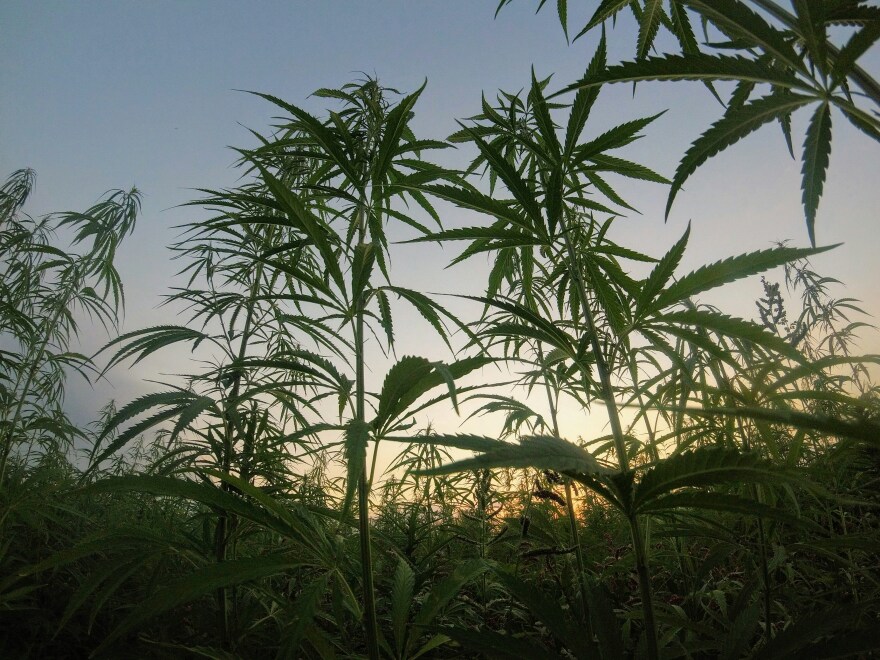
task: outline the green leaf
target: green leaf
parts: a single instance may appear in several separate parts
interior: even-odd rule
[[[825,13],[825,3],[808,0],[793,0],[793,5],[796,12],[800,35],[803,39],[811,64],[817,68],[823,76],[827,75],[828,69],[828,36],[826,32]]]
[[[681,0],[687,5],[720,28],[722,32],[736,38],[743,38],[764,52],[772,55],[780,62],[791,68],[806,73],[804,65],[790,44],[787,33],[776,29],[769,24],[758,14],[750,10],[745,3],[735,0]]]
[[[829,103],[822,103],[816,110],[808,126],[802,156],[802,198],[810,241],[815,247],[815,223],[816,215],[823,188],[829,162],[831,147],[831,117]]]
[[[541,212],[541,207],[535,197],[535,193],[529,185],[521,176],[514,166],[510,164],[501,152],[491,144],[482,139],[478,134],[467,127],[462,127],[470,132],[472,140],[475,144],[491,169],[502,181],[523,209],[530,220],[533,231],[543,226],[543,220]]]
[[[794,482],[803,480],[803,476],[762,460],[755,454],[745,454],[738,451],[716,447],[703,447],[660,460],[647,470],[636,485],[632,505],[634,513],[646,510],[660,498],[668,495],[677,489],[700,487],[723,484],[759,483],[778,484],[785,481]]]
[[[645,0],[645,2],[639,27],[637,47],[637,59],[644,59],[647,55],[652,46],[658,31],[663,13],[663,0]]]
[[[691,144],[681,161],[673,179],[666,207],[667,218],[676,195],[684,183],[696,169],[709,159],[753,132],[770,121],[786,117],[796,110],[814,101],[813,97],[790,93],[772,93],[764,97],[751,101],[740,107],[730,107],[723,117],[716,122]]]
[[[734,408],[714,407],[707,407],[702,409],[686,409],[689,414],[705,416],[727,415],[737,417],[742,417],[786,425],[807,430],[816,431],[842,437],[856,439],[880,447],[880,424],[867,420],[851,421],[829,416],[814,415],[792,410],[768,409],[753,407],[738,407]]]
[[[719,56],[697,53],[684,55],[669,55],[613,65],[598,73],[590,72],[581,80],[550,96],[551,97],[586,88],[600,86],[607,83],[635,83],[645,81],[697,81],[746,80],[758,83],[766,83],[777,87],[802,89],[812,91],[810,87],[791,74],[752,59],[736,56]]]
[[[568,124],[566,130],[564,155],[568,157],[572,154],[580,136],[589,117],[592,108],[599,94],[599,88],[586,88],[578,90],[570,111]],[[584,77],[596,75],[606,67],[606,42],[604,32]]]
[[[180,414],[198,402],[206,403],[200,396],[185,390],[175,390],[142,396],[121,408],[107,423],[92,448],[89,467],[85,473],[88,474],[94,470],[107,458],[120,449],[131,440],[153,427]],[[160,408],[159,412],[131,426],[119,434],[99,453],[99,447],[119,426],[153,408]],[[216,409],[214,414],[220,414]]]
[[[404,356],[388,371],[380,393],[376,416],[372,426],[381,437],[393,422],[406,415],[407,411],[416,400],[437,386],[445,383],[450,389],[450,398],[454,399],[455,395],[454,379],[463,377],[469,373],[490,363],[490,358],[478,357],[467,358],[450,364],[432,363],[423,357]]]
[[[317,142],[323,151],[331,157],[333,164],[341,170],[349,180],[355,182],[359,181],[360,176],[354,166],[354,161],[348,157],[331,129],[326,126],[316,118],[303,110],[271,95],[255,92],[247,92],[267,100],[291,113],[298,121],[298,127],[307,132],[309,136]]]
[[[807,519],[799,517],[783,509],[767,505],[752,499],[730,494],[713,492],[682,490],[657,497],[639,508],[639,513],[646,514],[674,511],[684,509],[715,511],[758,517],[783,523],[799,530],[808,530],[814,533],[823,533],[823,528]]]
[[[635,140],[638,132],[662,115],[665,111],[652,116],[624,123],[612,128],[596,138],[575,148],[573,163],[579,164],[590,159],[595,155],[603,153],[609,150],[623,147]]]
[[[409,626],[409,617],[415,586],[415,574],[406,559],[400,558],[393,579],[391,591],[391,620],[397,654],[398,658],[409,657],[403,653],[407,645]]]
[[[372,243],[360,243],[356,246],[352,264],[352,301],[355,305],[368,289],[371,273],[376,260],[376,251]]]
[[[387,114],[382,138],[371,174],[374,186],[380,184],[386,179],[394,157],[399,151],[399,142],[407,128],[414,105],[427,84],[427,78],[420,88],[402,100]]]
[[[425,626],[430,624],[459,592],[463,586],[489,569],[489,564],[481,559],[473,559],[456,564],[454,568],[452,574],[436,584],[413,620],[413,626]]]
[[[561,609],[555,600],[545,595],[538,589],[514,575],[496,568],[493,573],[506,590],[527,607],[533,616],[540,620],[555,638],[560,642],[577,658],[596,657],[596,650],[592,640],[585,639],[584,631],[572,621],[571,617]]]
[[[587,32],[608,19],[614,17],[617,13],[631,4],[633,0],[603,0],[597,8],[592,16],[584,28],[576,37],[576,39]]]
[[[838,245],[817,248],[800,248],[778,247],[745,254],[733,257],[704,266],[684,276],[670,286],[657,297],[656,302],[657,309],[669,306],[727,283],[777,267],[796,260],[801,259],[832,249]]]
[[[205,566],[184,577],[159,589],[151,596],[140,602],[130,614],[113,630],[104,639],[94,654],[99,655],[121,637],[162,613],[215,591],[220,588],[236,585],[285,572],[302,566],[303,562],[288,554],[276,554],[221,562]]]
[[[577,445],[553,436],[522,436],[517,444],[508,443],[482,438],[475,443],[483,453],[476,457],[451,463],[418,473],[432,476],[484,468],[500,468],[504,467],[546,469],[564,473],[589,474],[601,474],[611,472],[606,468],[602,467],[590,453]],[[426,437],[434,444],[463,448],[473,441],[473,436],[459,436],[431,435]],[[493,444],[488,445],[487,440]]]
[[[306,629],[310,627],[316,616],[320,611],[320,605],[327,591],[332,573],[326,572],[303,588],[291,609],[296,615],[294,622],[284,628],[284,636],[282,640],[282,648],[286,649],[289,657],[296,657],[302,641],[306,636]]]
[[[828,658],[857,657],[862,652],[876,650],[880,637],[876,626],[858,628],[858,623],[864,620],[864,613],[870,608],[877,608],[877,599],[853,604],[837,604],[822,610],[801,616],[766,644],[755,657],[760,660],[811,658],[821,659]],[[828,637],[824,643],[813,644],[816,640]]]
[[[669,180],[650,169],[639,164],[603,153],[590,156],[587,160],[595,165],[589,169],[596,171],[607,171],[621,176],[663,184],[668,184]]]
[[[688,309],[679,311],[667,312],[657,318],[657,323],[670,324],[674,326],[687,325],[695,326],[702,335],[707,331],[716,333],[720,335],[746,341],[762,347],[776,354],[788,357],[798,362],[804,361],[803,355],[787,341],[758,324],[738,318],[702,309]],[[666,329],[672,333],[671,328]]]
[[[447,626],[435,626],[430,629],[440,633],[459,643],[467,652],[459,657],[476,657],[480,654],[492,658],[507,658],[515,660],[535,660],[552,657],[551,651],[526,637],[502,634],[488,628],[478,629]]]
[[[687,245],[690,233],[690,222],[687,229],[679,240],[656,265],[642,285],[636,303],[636,314],[641,314],[666,285],[680,262]]]
[[[833,60],[832,79],[832,86],[836,86],[842,83],[853,71],[859,58],[867,52],[880,38],[880,17],[868,23],[861,29],[855,32],[844,45]]]
[[[182,326],[162,325],[122,334],[109,342],[97,353],[99,354],[114,346],[124,343],[111,358],[104,369],[104,373],[130,357],[136,356],[132,364],[136,364],[158,350],[172,344],[182,342],[193,342],[193,351],[203,340],[210,338],[205,333]]]
[[[556,127],[552,120],[546,100],[543,95],[542,90],[542,86],[537,79],[533,68],[531,73],[532,75],[532,82],[529,97],[532,104],[532,109],[536,125],[543,144],[549,147],[551,153],[549,154],[551,162],[557,162],[561,154],[561,148],[556,131]]]
[[[557,0],[557,13],[561,27],[562,27],[567,43],[569,42],[567,11],[567,0]]]
[[[337,258],[330,241],[335,235],[318,216],[314,215],[297,196],[267,170],[261,163],[254,160],[254,164],[260,172],[262,178],[268,188],[283,211],[287,214],[288,218],[295,222],[317,248],[322,258],[322,264],[341,290],[344,290],[344,281],[338,263]]]

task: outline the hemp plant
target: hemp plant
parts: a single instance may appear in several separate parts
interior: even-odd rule
[[[95,371],[89,358],[74,350],[82,314],[111,331],[115,328],[124,302],[123,285],[113,263],[120,241],[133,231],[140,206],[140,193],[136,189],[111,191],[104,199],[83,213],[67,212],[33,219],[21,210],[34,184],[35,176],[31,169],[14,172],[0,190],[0,294],[2,299],[3,339],[12,347],[0,353],[0,478],[2,485],[12,453],[23,449],[22,460],[27,461],[34,447],[61,442],[63,449],[82,434],[69,424],[62,409],[64,386],[67,370],[74,370],[87,378]],[[80,254],[62,250],[52,244],[52,237],[59,231],[72,232],[71,248],[86,247]]]
[[[690,298],[720,285],[815,253],[815,249],[778,248],[747,254],[704,267],[673,281],[672,276],[687,244],[689,231],[664,257],[655,260],[613,243],[606,237],[616,207],[629,208],[605,178],[610,174],[664,183],[665,179],[647,168],[607,153],[632,142],[654,117],[627,122],[585,143],[580,138],[597,97],[597,88],[584,86],[567,109],[569,115],[560,135],[552,113],[564,108],[547,102],[543,83],[533,76],[528,105],[506,93],[498,110],[483,103],[483,113],[453,138],[473,143],[480,153],[474,167],[482,165],[512,198],[506,199],[485,194],[472,186],[424,186],[426,191],[492,217],[491,226],[441,231],[419,240],[465,240],[471,242],[458,260],[485,252],[497,255],[486,296],[478,300],[515,320],[506,323],[490,317],[478,336],[538,340],[558,362],[572,365],[579,374],[578,392],[571,395],[603,405],[611,431],[608,445],[615,467],[601,465],[592,454],[555,436],[530,436],[511,446],[489,438],[436,436],[437,443],[481,452],[479,456],[431,471],[435,473],[482,467],[531,467],[554,470],[595,490],[624,515],[630,529],[640,590],[647,657],[659,655],[647,542],[643,521],[653,512],[676,507],[673,490],[684,485],[723,483],[731,479],[761,482],[786,478],[768,464],[756,465],[754,457],[718,448],[679,453],[662,460],[652,446],[647,471],[638,466],[639,443],[625,430],[619,400],[645,388],[639,369],[632,369],[631,354],[635,346],[646,346],[662,358],[654,363],[662,370],[678,368],[667,338],[682,338],[709,352],[724,350],[703,332],[751,344],[758,350],[804,362],[797,350],[755,324],[692,305]],[[548,306],[558,318],[547,317],[543,310],[500,293],[499,284],[515,262],[530,264],[543,259],[540,279],[520,267],[517,273],[524,286],[545,286],[540,295],[556,302]],[[645,280],[635,280],[620,266],[619,259],[656,262]],[[605,70],[604,39],[590,66],[591,73]],[[688,506],[731,506],[706,497],[704,505],[694,500]]]
[[[289,114],[257,149],[241,151],[243,163],[254,177],[254,184],[238,190],[214,192],[203,202],[221,211],[215,219],[193,225],[198,240],[185,247],[194,271],[227,279],[246,295],[185,289],[173,297],[190,303],[204,321],[221,322],[222,334],[168,326],[129,333],[110,344],[120,345],[110,365],[133,356],[138,360],[166,345],[180,341],[214,344],[224,352],[221,363],[198,381],[211,383],[219,398],[183,388],[142,398],[121,409],[110,429],[158,405],[159,412],[116,436],[96,457],[96,464],[153,425],[174,418],[174,436],[193,432],[214,449],[209,466],[225,488],[246,479],[248,444],[246,437],[267,396],[285,413],[265,430],[283,455],[284,445],[324,439],[329,431],[343,431],[347,481],[339,520],[345,525],[357,494],[358,530],[364,599],[364,632],[369,657],[379,657],[379,639],[373,583],[369,498],[379,441],[409,429],[411,416],[427,406],[457,397],[454,380],[487,363],[484,358],[470,358],[446,364],[406,355],[390,368],[378,395],[366,388],[367,348],[371,337],[393,352],[394,330],[390,296],[410,302],[451,348],[447,322],[469,333],[466,327],[423,293],[390,284],[389,221],[400,221],[426,234],[426,226],[397,207],[397,200],[411,199],[437,220],[437,213],[412,183],[454,176],[420,159],[424,150],[446,146],[439,142],[416,139],[408,125],[421,89],[392,105],[389,91],[372,79],[335,90],[320,90],[315,95],[339,101],[343,107],[322,120],[275,97],[259,94]],[[224,562],[229,524],[222,513],[216,532],[216,562]],[[233,647],[223,587],[217,595],[225,648]],[[328,422],[325,405],[335,400],[339,424]],[[202,429],[193,424],[203,413],[215,421]],[[444,386],[446,391],[423,400],[433,389]],[[369,442],[374,442],[371,462],[366,455]],[[260,476],[249,466],[247,478]],[[232,328],[236,318],[242,330]]]

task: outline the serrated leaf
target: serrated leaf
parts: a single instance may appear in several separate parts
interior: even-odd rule
[[[454,400],[455,394],[454,378],[460,378],[492,361],[488,358],[480,357],[466,358],[449,364],[433,363],[422,357],[404,356],[388,371],[381,390],[373,427],[381,436],[393,422],[405,416],[411,405],[432,389],[445,383],[449,388],[449,398]]]
[[[780,247],[748,253],[725,259],[702,267],[684,276],[670,286],[657,297],[657,309],[666,307],[722,285],[796,260],[805,258],[834,248],[836,245],[817,248],[798,248]]]
[[[578,90],[571,107],[568,124],[566,130],[564,156],[569,156],[573,151],[588,119],[592,108],[599,94],[599,88],[586,88]],[[604,32],[586,72],[585,77],[595,75],[604,70],[606,63],[606,42]]]
[[[772,93],[764,97],[751,101],[740,107],[730,107],[723,117],[716,122],[691,144],[678,166],[671,185],[666,207],[666,218],[670,213],[672,204],[679,190],[694,171],[709,159],[758,129],[768,122],[788,116],[796,110],[814,101],[813,97],[790,93]]]
[[[371,172],[374,186],[380,184],[388,177],[388,172],[391,167],[393,157],[399,153],[399,142],[405,131],[410,118],[412,109],[427,84],[427,78],[420,88],[410,95],[401,100],[385,117],[385,124],[381,142]]]
[[[413,626],[428,626],[458,593],[464,585],[489,569],[487,562],[481,559],[472,559],[457,564],[450,575],[435,585],[419,611],[413,619]]]
[[[527,607],[534,617],[541,621],[554,637],[560,642],[577,658],[596,657],[597,651],[592,640],[585,639],[584,631],[572,621],[560,607],[554,599],[546,596],[538,589],[514,575],[496,568],[493,573],[506,590]]]
[[[809,124],[806,134],[802,157],[802,198],[810,241],[815,247],[815,219],[823,189],[831,152],[831,117],[829,104],[823,102],[816,110]]]
[[[673,512],[680,509],[687,509],[723,512],[757,517],[784,523],[796,529],[822,533],[823,529],[810,520],[799,517],[783,509],[770,506],[754,500],[732,494],[690,490],[684,490],[660,496],[640,506],[639,513],[646,514],[664,512]]]
[[[667,55],[659,57],[649,57],[643,60],[627,62],[607,67],[604,71],[589,74],[583,79],[550,96],[550,98],[572,91],[614,83],[635,83],[645,81],[701,81],[746,80],[758,83],[765,83],[778,87],[807,90],[812,91],[810,87],[793,75],[752,59],[736,56],[720,56],[694,53],[685,55]]]
[[[302,566],[303,562],[287,554],[277,554],[258,557],[226,561],[208,565],[159,589],[151,596],[136,605],[135,609],[113,630],[105,637],[94,652],[97,656],[119,638],[158,615],[173,608],[211,593],[220,588],[244,583],[257,579],[274,575]]]
[[[400,558],[393,578],[391,592],[391,620],[397,657],[405,657],[404,650],[407,646],[410,610],[414,593],[415,581],[415,574],[406,559]]]
[[[564,473],[574,473],[586,475],[608,473],[608,469],[601,466],[591,454],[579,446],[556,437],[543,435],[521,437],[517,444],[494,441],[489,447],[483,438],[480,443],[484,448],[481,455],[420,472],[420,474],[433,476],[484,468],[488,469],[505,467],[546,469]],[[430,435],[430,441],[440,445],[466,448],[461,436]]]
[[[754,407],[738,407],[734,408],[712,407],[707,407],[702,409],[687,409],[689,414],[705,416],[714,416],[723,415],[761,420],[829,434],[841,437],[856,439],[880,447],[880,424],[867,420],[851,421],[828,416],[814,415],[792,410],[770,409]]]
[[[671,277],[680,262],[689,239],[690,229],[690,223],[688,223],[687,229],[679,240],[657,264],[643,283],[636,302],[636,313],[641,314],[654,298],[658,296]]]
[[[744,3],[737,0],[681,0],[687,5],[720,28],[723,33],[739,38],[743,38],[764,52],[770,54],[780,62],[795,70],[805,71],[805,67],[787,39],[787,33],[776,29],[768,23],[758,14],[754,12]]]
[[[645,0],[638,32],[637,45],[637,58],[641,59],[645,58],[652,47],[660,25],[663,12],[663,0]]]
[[[653,465],[637,482],[632,503],[634,513],[648,508],[661,497],[665,496],[680,488],[702,487],[727,483],[763,483],[778,484],[784,481],[802,481],[803,476],[778,467],[754,454],[745,454],[738,451],[716,447],[703,447],[666,458]]]
[[[758,324],[738,318],[702,309],[689,309],[678,311],[667,312],[656,318],[658,324],[670,324],[674,326],[687,325],[695,326],[701,334],[708,332],[713,332],[720,335],[746,341],[762,347],[776,354],[788,357],[798,362],[804,361],[803,355],[787,341]],[[672,332],[671,327],[666,330]]]

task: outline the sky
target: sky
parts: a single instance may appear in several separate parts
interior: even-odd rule
[[[238,181],[231,146],[252,146],[247,127],[266,132],[276,111],[268,102],[240,90],[266,92],[320,114],[324,101],[308,96],[319,87],[337,87],[368,74],[405,93],[429,83],[416,108],[413,130],[426,138],[443,138],[457,129],[456,120],[479,113],[481,93],[492,99],[499,88],[514,92],[528,86],[533,66],[538,76],[554,75],[551,87],[561,87],[581,77],[596,46],[594,35],[567,46],[551,3],[536,16],[534,0],[518,0],[494,18],[496,0],[264,0],[246,3],[224,0],[77,0],[4,0],[0,5],[0,177],[26,165],[37,171],[37,188],[26,209],[32,215],[88,208],[108,189],[138,187],[145,197],[135,235],[120,249],[118,266],[125,283],[128,301],[124,331],[177,320],[170,309],[158,307],[180,267],[165,248],[179,236],[177,226],[201,217],[199,209],[178,206],[200,195],[193,189],[235,186]],[[615,223],[617,242],[659,256],[679,238],[690,221],[692,238],[682,268],[690,268],[789,238],[794,246],[808,244],[800,201],[800,164],[789,157],[778,128],[764,128],[705,164],[686,184],[664,223],[665,189],[652,184],[620,185],[629,201],[642,212]],[[835,114],[831,165],[817,225],[817,243],[844,245],[812,260],[817,271],[845,282],[833,295],[859,298],[871,315],[880,311],[877,213],[880,202],[880,148]],[[624,154],[670,177],[687,146],[723,111],[699,83],[669,85],[615,86],[604,89],[585,135],[596,135],[618,123],[668,109]],[[476,263],[444,270],[455,251],[422,245],[402,248],[392,270],[399,282],[428,291],[480,293],[486,264]],[[77,414],[89,415],[111,397],[123,401],[152,387],[142,381],[181,371],[180,355],[172,353],[112,375],[108,385],[68,388],[68,402]],[[752,318],[761,284],[752,279],[707,299],[733,314]],[[610,35],[609,62],[631,58],[634,50],[634,25],[623,19]],[[423,331],[414,330],[402,336],[398,352],[449,358]],[[444,206],[444,224],[453,227],[478,221],[461,211]],[[571,25],[579,30],[593,4],[571,3]],[[862,352],[880,352],[878,332],[863,332]],[[87,330],[84,345],[97,348],[107,337],[98,329]],[[880,55],[874,50],[863,62],[870,72],[880,71]],[[805,117],[795,115],[795,140],[803,139]],[[580,434],[577,420],[565,421],[569,436]],[[460,165],[467,153],[448,156]]]

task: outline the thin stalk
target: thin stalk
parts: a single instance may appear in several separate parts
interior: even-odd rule
[[[369,502],[370,476],[367,471],[366,458],[366,448],[364,448],[363,466],[358,483],[358,523],[363,587],[364,591],[365,631],[368,654],[371,660],[379,660],[378,625],[375,600],[369,520]],[[358,292],[358,298],[355,302],[355,340],[356,382],[356,419],[360,422],[366,422],[365,387],[365,295]],[[366,236],[365,199],[363,199],[359,211],[359,242],[364,243]]]
[[[242,373],[239,367],[235,372],[232,388],[226,402],[223,413],[223,455],[221,459],[221,471],[227,474],[231,471],[234,449],[234,435],[238,420],[237,406],[241,387]],[[258,293],[263,269],[262,264],[257,263],[254,280],[251,286],[246,318],[239,345],[237,361],[240,365],[245,358],[255,315],[255,299]],[[221,509],[215,529],[215,560],[219,563],[227,560],[230,533],[236,522],[234,516]],[[230,606],[226,587],[219,587],[216,593],[219,611],[219,624],[221,632],[221,643],[224,650],[232,650],[232,639],[230,621]],[[220,486],[221,490],[230,491],[229,485],[224,481]]]
[[[14,390],[16,394],[17,402],[11,422],[4,437],[0,457],[0,486],[4,483],[9,456],[11,452],[15,429],[21,419],[27,399],[27,394],[39,369],[40,364],[50,341],[51,333],[70,303],[75,283],[79,282],[79,275],[76,269],[70,283],[61,300],[51,316],[42,327],[40,331],[41,338],[38,349],[33,353],[32,362],[28,370],[23,386],[19,387],[21,381],[17,382]]]
[[[575,549],[575,553],[578,581],[585,621],[587,637],[592,643],[594,634],[592,626],[585,574],[585,565],[582,548],[580,542],[575,511],[573,504],[573,494],[570,479],[565,478],[566,506],[571,539]],[[549,382],[545,376],[544,382],[551,418],[553,435],[560,438],[556,403]],[[542,372],[545,368],[544,356],[540,343],[537,347],[538,356],[541,364]]]
[[[570,231],[566,230],[563,234],[567,254],[568,268],[575,282],[584,316],[585,330],[589,334],[591,347],[595,359],[600,382],[601,395],[608,414],[621,474],[625,474],[629,471],[628,460],[622,427],[614,398],[610,377],[610,372],[600,345],[583,275],[571,240]],[[647,553],[636,513],[628,516],[636,561],[646,634],[649,660],[658,660],[659,654],[650,577],[647,567]]]

